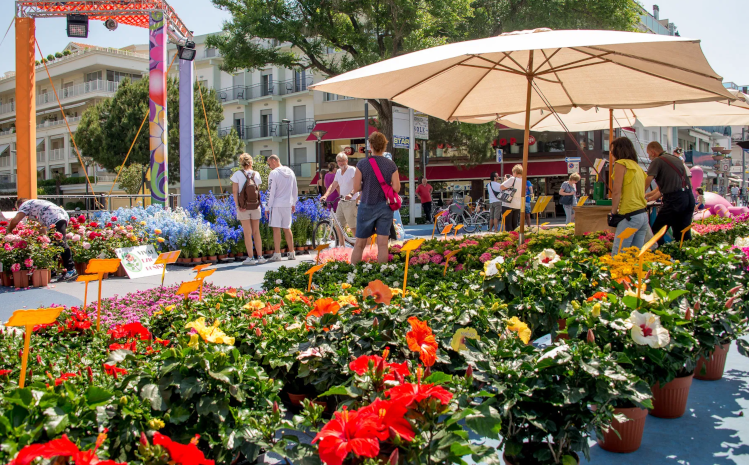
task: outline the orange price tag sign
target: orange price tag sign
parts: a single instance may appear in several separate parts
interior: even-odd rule
[[[216,270],[217,269],[208,269],[206,270],[202,270],[198,272],[195,279],[198,280],[202,280],[212,275]]]
[[[579,200],[577,204],[577,206],[584,206],[584,205],[588,198],[588,196],[582,196]]]
[[[661,229],[647,242],[644,245],[641,249],[638,255],[639,257],[646,253],[661,237],[663,237],[667,230],[667,226],[666,225]]]
[[[99,279],[99,275],[97,274],[88,274],[86,275],[79,275],[76,280],[78,282],[84,282],[89,283],[87,282],[95,281]]]
[[[59,316],[63,307],[54,307],[56,308],[24,309],[16,310],[11,316],[5,326],[21,326],[25,327],[25,335],[20,378],[19,383],[19,387],[24,388],[25,382],[31,334],[35,325],[40,324],[48,324],[54,322]]]
[[[454,237],[456,237],[459,230],[463,228],[465,226],[462,224],[457,224],[454,230]]]
[[[330,244],[328,243],[326,244],[322,244],[317,246],[314,250],[318,252],[316,256],[316,266],[319,262],[320,256],[320,252],[330,247]]]
[[[198,265],[192,268],[192,271],[200,272],[202,270],[211,266],[210,262],[206,264],[204,264]]]
[[[402,246],[401,251],[402,252],[408,252],[416,250],[425,240],[426,239],[412,239],[407,242]]]
[[[450,232],[453,227],[453,225],[451,224],[447,224],[443,229],[441,232],[441,235],[446,235]]]
[[[177,295],[184,295],[186,299],[189,294],[199,289],[202,283],[201,279],[192,281],[183,282],[175,293]]]
[[[312,283],[312,279],[315,272],[319,271],[321,269],[325,266],[324,264],[320,264],[314,266],[304,273],[304,274],[309,275],[309,278],[308,287],[307,291],[310,292]]]
[[[111,259],[91,259],[88,264],[86,269],[86,273],[95,273],[99,274],[110,273],[115,273],[118,269],[120,265],[121,261],[119,258],[113,258]]]
[[[635,228],[626,228],[623,232],[618,235],[617,238],[621,240],[621,241],[628,238],[634,234],[638,230]]]
[[[681,249],[682,247],[685,235],[692,227],[692,224],[688,226],[681,231],[680,248]]]
[[[446,260],[444,271],[444,276],[446,275],[449,262],[450,258],[451,258],[459,252],[459,250],[453,250],[455,251],[451,251],[448,255],[445,256],[445,262]]]
[[[171,264],[176,262],[182,250],[176,250],[178,251],[165,252],[160,254],[157,258],[154,263],[156,265],[163,264],[161,265]]]

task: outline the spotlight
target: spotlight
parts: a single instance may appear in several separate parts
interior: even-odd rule
[[[112,31],[116,30],[118,26],[118,22],[114,19],[111,18],[106,20],[104,24],[107,29],[111,31]]]
[[[89,21],[86,15],[71,14],[67,16],[67,33],[68,37],[75,38],[87,38],[88,34],[88,25]]]
[[[185,46],[178,45],[178,55],[181,60],[193,61],[196,55],[195,44],[193,41],[186,41]]]

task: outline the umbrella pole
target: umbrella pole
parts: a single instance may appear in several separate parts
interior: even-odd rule
[[[525,223],[526,184],[527,180],[528,155],[529,147],[530,125],[530,113],[533,73],[533,51],[530,51],[528,68],[527,81],[526,109],[525,118],[523,154],[522,164],[523,170],[522,175],[521,198],[520,218],[519,241],[519,245],[522,245],[524,241]]]
[[[608,177],[609,193],[609,198],[612,199],[612,177],[614,160],[612,152],[613,134],[613,109],[609,109],[609,167],[608,171],[609,175]]]

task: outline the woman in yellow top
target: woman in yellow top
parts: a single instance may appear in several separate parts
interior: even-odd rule
[[[642,247],[650,227],[646,206],[645,191],[645,185],[646,173],[638,164],[637,154],[631,141],[625,137],[621,137],[614,140],[611,147],[612,153],[615,161],[612,176],[612,215],[625,216],[617,225],[613,247],[612,255],[616,255],[620,250],[629,247]],[[621,240],[617,238],[627,227],[637,230],[627,238]]]

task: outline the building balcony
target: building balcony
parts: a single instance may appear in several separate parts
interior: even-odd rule
[[[236,86],[220,89],[218,93],[220,99],[223,103],[241,100],[251,100],[263,98],[271,96],[281,96],[308,91],[309,86],[313,84],[313,76],[306,76],[303,78],[284,81],[273,81],[263,84],[257,84],[249,86]]]
[[[12,159],[13,157],[9,155],[5,155],[7,156],[0,156],[0,168],[10,168],[12,165]]]
[[[64,149],[53,149],[49,151],[49,162],[56,162],[65,161],[66,159],[66,150]]]
[[[251,140],[272,137],[285,137],[289,136],[294,137],[309,134],[312,130],[315,124],[315,119],[305,119],[291,122],[291,124],[276,122],[263,125],[239,126],[240,125],[223,127],[219,128],[219,135],[223,137],[229,134],[234,128],[241,140]]]
[[[58,120],[48,120],[41,123],[37,124],[37,129],[56,127],[56,126],[65,125],[65,119],[60,119]],[[80,122],[81,118],[80,116],[76,117],[68,117],[67,120],[71,126],[76,123]]]
[[[46,152],[43,150],[41,151],[37,151],[36,156],[37,163],[45,163],[46,156]]]

